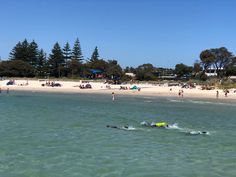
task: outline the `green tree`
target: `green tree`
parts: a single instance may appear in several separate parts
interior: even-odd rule
[[[30,43],[29,43],[26,38],[23,42],[18,42],[15,47],[14,47],[10,53],[10,60],[21,60],[25,62],[30,64],[31,65],[35,68],[36,68],[38,57],[38,46],[36,42],[34,40]]]
[[[189,76],[193,69],[191,68],[193,67],[190,67],[186,65],[185,65],[182,63],[178,64],[175,66],[175,72],[178,78],[179,77],[180,78],[185,76]]]
[[[37,71],[37,75],[41,77],[46,76],[48,71],[47,70],[47,65],[46,54],[43,50],[42,48],[39,52],[38,56]]]
[[[82,52],[80,44],[79,39],[77,38],[74,44],[72,51],[72,59],[78,60],[78,62],[82,63],[83,59]]]
[[[122,69],[118,63],[117,60],[108,60],[106,72],[106,76],[107,75],[109,79],[119,80],[121,78],[122,74]]]
[[[65,63],[64,60],[63,53],[60,46],[58,42],[56,42],[52,50],[52,52],[49,57],[48,64],[49,62],[50,72],[51,76],[57,77],[61,77],[63,72],[64,72],[63,67]]]
[[[147,80],[145,81],[152,80],[156,80],[157,78],[154,73],[155,73],[156,70],[154,66],[153,65],[148,63],[149,64],[145,64],[138,66],[138,68],[136,70],[136,76],[137,80],[142,80],[140,81]]]
[[[215,59],[215,57],[211,51],[209,50],[205,50],[201,52],[200,57],[201,63],[203,67],[204,71],[205,73],[206,71],[213,63]]]
[[[201,64],[197,62],[195,62],[193,68],[193,72],[196,73],[200,73],[198,72],[202,71]]]
[[[222,48],[217,48],[205,50],[201,52],[200,56],[201,62],[203,66],[205,72],[209,67],[213,66],[216,70],[218,78],[219,77],[224,77],[226,73],[226,68],[230,66],[232,64],[234,57],[232,53],[228,51],[225,47],[220,47]]]
[[[0,64],[0,75],[1,77],[5,76],[10,77],[34,77],[34,68],[28,63],[21,60],[11,60],[9,61],[2,61]]]
[[[232,76],[236,76],[236,57],[233,57],[232,60],[231,64],[226,67],[225,66],[225,70],[226,74],[225,72],[226,77]]]
[[[234,57],[232,53],[228,51],[225,47],[220,47],[222,48],[211,49],[211,51],[213,54],[215,59],[214,61],[214,65],[216,69],[217,75],[219,77],[224,77],[226,72],[226,68],[232,64],[233,60]]]
[[[68,76],[69,72],[69,64],[71,61],[72,55],[72,51],[71,51],[69,43],[67,42],[64,47],[63,50],[63,54],[65,62],[65,76]]]
[[[72,78],[73,78],[79,75],[81,66],[81,62],[80,64],[79,61],[75,59],[72,59],[69,63],[69,71],[71,72],[69,72]]]
[[[106,70],[108,66],[108,63],[104,60],[103,59],[99,59],[99,56],[98,49],[96,46],[95,48],[90,59],[87,64],[88,68],[91,69],[98,69],[103,71],[107,71]]]
[[[30,63],[29,57],[30,59],[29,52],[29,44],[26,38],[23,42],[18,42],[15,47],[14,47],[10,53],[10,59],[13,60],[21,60],[25,62]]]
[[[91,57],[90,62],[93,62],[99,59],[99,55],[97,46],[96,46],[93,52]]]
[[[63,54],[66,65],[68,62],[69,61],[71,60],[72,56],[71,57],[72,54],[69,43],[67,42],[64,47],[63,50]]]
[[[135,73],[135,71],[136,73],[135,68],[131,67],[126,67],[124,70],[125,73]]]
[[[38,60],[38,56],[39,52],[37,43],[33,40],[31,43],[30,42],[27,48],[27,54],[28,58],[27,60],[31,66],[32,65],[35,69],[37,66]]]

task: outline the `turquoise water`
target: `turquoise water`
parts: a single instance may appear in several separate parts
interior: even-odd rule
[[[111,95],[81,94],[59,94],[20,92],[10,92],[10,94],[0,93],[0,132],[1,136],[0,145],[0,177],[106,177],[223,177],[236,177],[236,102],[223,102],[215,100],[176,99],[170,98],[122,96],[117,95],[116,99],[113,103]],[[175,125],[169,129],[141,127],[140,121],[155,122],[164,121]],[[122,130],[110,128],[106,128],[106,125],[122,126],[127,124],[134,127],[130,130]],[[187,131],[208,131],[210,135],[201,135],[191,136],[186,134]]]

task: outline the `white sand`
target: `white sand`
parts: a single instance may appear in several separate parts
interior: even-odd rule
[[[78,86],[82,84],[87,84],[82,82],[60,81],[56,81],[54,82],[62,84],[62,87],[41,86],[46,83],[46,81],[38,80],[15,80],[15,85],[5,85],[9,80],[0,81],[0,86],[3,93],[8,88],[11,90],[33,91],[46,92],[54,92],[77,93],[98,93],[111,94],[113,91],[116,95],[119,94],[140,95],[155,96],[174,97],[178,97],[179,90],[183,90],[183,98],[189,97],[200,98],[216,98],[216,90],[201,90],[200,85],[193,89],[182,88],[178,86],[168,87],[167,85],[163,85],[159,86],[160,85],[142,84],[134,84],[142,89],[140,91],[136,90],[120,90],[120,86],[128,87],[129,88],[133,86],[129,84],[125,85],[110,85],[102,83],[89,81],[91,82],[88,83],[92,85],[92,89],[80,89]],[[223,91],[224,90],[219,90],[219,99],[236,99],[236,93],[234,93],[234,89],[231,89],[226,98]]]

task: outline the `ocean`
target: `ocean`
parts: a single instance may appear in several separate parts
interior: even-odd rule
[[[112,95],[92,94],[71,94],[53,93],[19,92],[12,91],[8,94],[3,91],[0,95],[0,107],[1,111],[0,118],[0,177],[223,177],[236,177],[236,102],[219,100],[166,98],[158,97],[117,95],[112,102]],[[149,127],[140,125],[142,121],[149,122],[167,122],[170,126],[166,128]],[[188,133],[201,131],[208,133],[194,135]],[[111,128],[106,125],[115,126],[118,128]],[[121,128],[128,125],[128,129]]]

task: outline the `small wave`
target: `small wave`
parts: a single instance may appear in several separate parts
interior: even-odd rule
[[[120,128],[123,130],[126,130],[131,131],[136,130],[138,129],[133,126],[127,126],[129,127],[124,126]]]
[[[151,103],[153,101],[149,100],[146,100],[143,102],[147,103]]]
[[[236,106],[236,104],[229,103],[219,102],[204,101],[196,100],[187,100],[190,102],[196,104],[202,104],[202,105],[206,104],[219,105],[232,106]]]
[[[178,124],[179,123],[175,123],[173,124],[169,124],[167,128],[168,129],[176,129],[181,130],[183,129],[179,127]]]
[[[173,102],[183,102],[183,100],[170,99],[167,99],[168,101]]]

